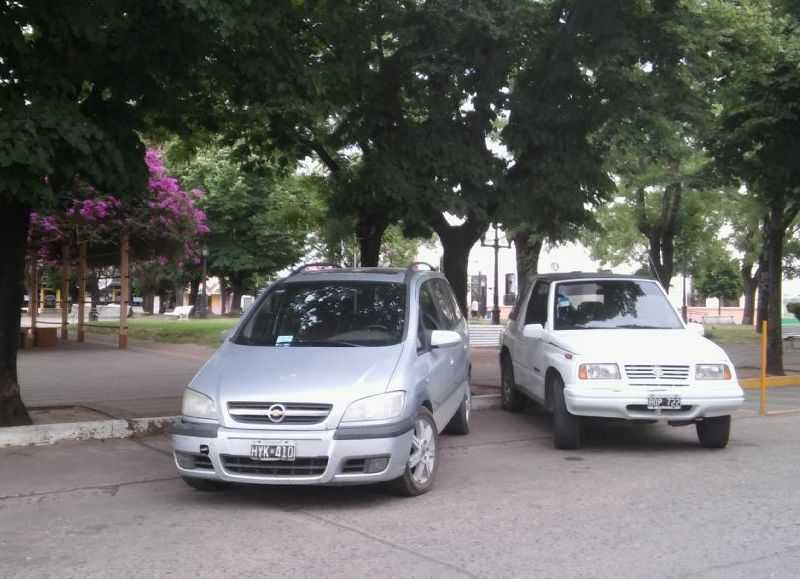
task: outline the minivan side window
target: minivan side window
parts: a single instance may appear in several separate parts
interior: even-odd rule
[[[442,318],[443,326],[439,329],[451,330],[455,330],[459,324],[462,318],[461,310],[458,308],[449,285],[445,280],[437,279],[430,282],[432,283],[437,306]]]
[[[526,312],[525,319],[525,324],[540,324],[545,325],[547,321],[547,305],[550,282],[539,281],[535,286],[531,295]]]
[[[422,348],[426,342],[425,337],[425,332],[441,329],[441,325],[436,305],[436,300],[431,282],[427,281],[421,285],[419,295],[418,348]]]

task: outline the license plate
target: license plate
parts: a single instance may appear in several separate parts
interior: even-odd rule
[[[252,442],[250,449],[250,457],[252,460],[265,461],[295,461],[295,445],[292,443],[279,443],[281,444],[270,443]]]
[[[648,395],[647,406],[648,409],[680,409],[682,405],[681,398],[679,395],[661,395],[652,394]]]

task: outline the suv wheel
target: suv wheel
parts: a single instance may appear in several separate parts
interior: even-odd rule
[[[579,448],[580,438],[580,418],[568,412],[564,396],[564,385],[563,380],[559,377],[555,377],[553,384],[553,390],[554,408],[553,412],[554,432],[554,444],[557,449],[572,450]]]
[[[228,486],[224,482],[202,478],[183,476],[182,479],[187,485],[198,491],[209,492],[222,490]]]
[[[443,431],[448,434],[465,435],[469,434],[470,426],[471,402],[471,393],[469,384],[467,384],[465,395],[457,411],[453,416]]]
[[[699,441],[701,446],[709,448],[723,448],[728,445],[731,423],[731,415],[708,418],[696,422],[696,429]]]
[[[391,482],[389,488],[397,494],[403,496],[417,496],[426,492],[432,487],[438,467],[439,448],[438,441],[438,432],[431,412],[426,407],[421,407],[414,421],[410,454],[404,474]]]
[[[513,365],[511,358],[507,355],[502,358],[501,369],[501,405],[504,410],[512,412],[518,412],[524,409],[526,401],[522,394],[517,389],[514,378]]]

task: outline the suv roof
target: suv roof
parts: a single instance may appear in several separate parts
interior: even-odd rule
[[[619,274],[600,272],[586,272],[575,271],[571,272],[538,274],[533,275],[532,278],[537,280],[542,279],[552,281],[577,280],[608,279],[636,279],[653,281],[657,281],[654,277],[647,275],[623,274]]]

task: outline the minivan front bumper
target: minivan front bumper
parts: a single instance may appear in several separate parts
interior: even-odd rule
[[[371,427],[352,427],[318,431],[234,429],[204,423],[180,422],[173,427],[172,441],[176,467],[182,476],[241,483],[290,485],[332,484],[337,485],[375,483],[395,479],[403,474],[410,455],[413,423],[410,419],[396,424]],[[293,461],[255,461],[250,459],[250,450],[252,442],[294,443],[297,458]],[[365,472],[365,467],[371,459],[388,459],[386,466],[378,472]]]

